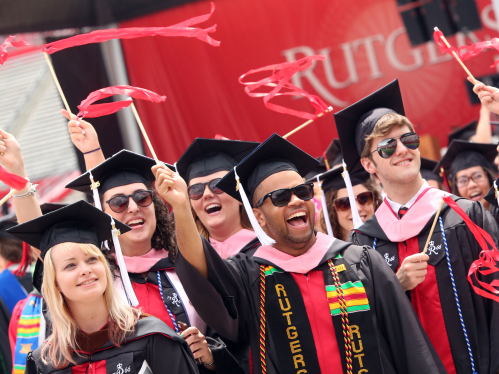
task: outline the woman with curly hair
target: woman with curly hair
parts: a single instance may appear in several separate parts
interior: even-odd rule
[[[143,368],[148,368],[150,373],[162,373],[167,366],[170,373],[198,373],[194,358],[185,341],[158,319],[125,305],[113,285],[114,275],[110,264],[114,259],[99,249],[100,244],[103,240],[112,238],[114,225],[124,236],[131,228],[116,220],[112,226],[108,215],[84,201],[80,201],[9,229],[12,234],[40,250],[40,257],[36,266],[34,284],[42,293],[51,317],[52,333],[42,345],[28,355],[25,368],[16,368],[32,374],[60,371],[78,373],[138,372]]]
[[[325,195],[328,215],[334,237],[347,241],[350,231],[354,228],[351,208],[347,190],[343,177],[342,178],[343,167],[341,166],[324,173],[320,178]],[[350,175],[357,207],[360,217],[363,222],[372,217],[378,207],[382,202],[379,191],[371,179],[368,173],[363,170]],[[324,208],[320,214],[320,218],[322,229],[327,233],[327,224],[324,215]]]

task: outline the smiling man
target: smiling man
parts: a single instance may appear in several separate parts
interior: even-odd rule
[[[355,244],[372,246],[385,257],[409,296],[414,309],[445,367],[448,373],[496,373],[499,368],[498,344],[499,330],[499,304],[476,294],[466,278],[472,262],[478,258],[481,248],[461,217],[444,203],[440,215],[440,221],[430,238],[427,254],[422,253],[438,208],[445,193],[429,186],[420,173],[419,139],[412,124],[404,115],[404,109],[398,81],[394,81],[376,92],[334,115],[341,143],[351,173],[362,168],[372,174],[376,174],[385,189],[387,196],[373,217],[356,230],[352,231],[350,238]],[[474,223],[486,230],[498,245],[498,228],[494,220],[480,202],[474,202],[452,195],[452,197]],[[490,283],[499,273],[493,275],[479,275],[480,280]]]
[[[179,252],[175,267],[189,297],[204,320],[226,339],[250,343],[253,368],[255,373],[395,373],[439,373],[445,370],[422,330],[397,279],[379,254],[367,247],[359,247],[314,231],[313,184],[303,182],[303,176],[318,164],[316,160],[279,136],[274,134],[243,160],[218,183],[217,187],[243,203],[262,245],[251,258],[243,254],[223,260],[208,241],[198,235],[191,212],[186,184],[179,175],[164,167],[153,166],[158,191],[174,208]]]

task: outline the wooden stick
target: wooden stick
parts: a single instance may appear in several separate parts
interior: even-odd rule
[[[68,103],[66,99],[64,94],[57,77],[53,66],[51,62],[51,60],[49,56],[45,51],[44,54],[50,70],[61,97],[65,106],[65,107],[69,114],[71,119],[73,117]]]
[[[157,157],[144,127],[136,109],[133,102],[130,106],[137,122],[152,155],[157,164],[158,165],[162,165],[162,164]]]
[[[11,189],[9,193],[0,200],[0,206],[2,205],[14,194],[15,190],[13,189]]]
[[[283,136],[284,139],[286,139],[291,135],[297,132],[310,124],[315,121],[315,119],[319,118],[323,116],[333,110],[332,106],[331,108],[330,106],[327,110],[317,115],[316,118],[312,119],[309,120]]]
[[[431,238],[435,227],[439,217],[440,212],[444,202],[443,198],[438,209],[433,223],[429,234],[424,248],[422,253],[425,254]]]
[[[463,68],[466,72],[473,82],[473,83],[475,86],[478,82],[471,73],[459,57],[456,52],[453,51],[452,54],[454,57]],[[448,42],[443,34],[440,37],[442,41],[443,41],[447,48],[451,48],[450,44]],[[439,30],[438,27],[435,27],[434,30],[437,31]]]

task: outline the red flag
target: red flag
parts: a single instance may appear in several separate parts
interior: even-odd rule
[[[9,173],[4,167],[0,165],[0,180],[11,188],[15,190],[21,190],[25,187],[27,182],[28,182],[27,179],[26,179],[15,174]]]
[[[42,49],[46,53],[51,54],[67,48],[93,43],[104,42],[113,39],[130,39],[147,36],[179,36],[196,38],[213,46],[219,46],[220,42],[211,38],[208,34],[216,31],[216,24],[210,27],[205,29],[189,27],[205,21],[209,19],[215,10],[215,6],[213,2],[211,4],[211,13],[195,17],[174,25],[166,27],[157,27],[141,28],[137,27],[131,28],[114,29],[98,30],[85,34],[78,35],[58,41],[50,43],[44,45]]]
[[[131,97],[127,100],[101,104],[92,104],[97,101],[117,94],[124,95],[128,95],[134,98],[158,103],[165,101],[166,97],[145,89],[131,86],[124,85],[122,86],[114,86],[101,89],[90,93],[86,99],[82,101],[78,107],[80,111],[76,116],[80,118],[86,117],[89,118],[93,118],[111,114],[116,112],[123,108],[130,106],[133,103]]]
[[[490,234],[475,224],[449,195],[448,196],[443,199],[464,221],[472,233],[482,249],[479,255],[479,259],[473,262],[469,270],[467,278],[476,293],[479,295],[499,302],[499,280],[493,280],[489,283],[481,280],[477,277],[477,273],[484,276],[492,274],[499,271],[497,264],[499,260],[499,253]],[[493,248],[489,249],[488,245]]]
[[[323,61],[326,57],[322,55],[315,55],[305,57],[300,60],[278,64],[270,65],[257,69],[250,70],[239,78],[240,83],[246,86],[244,91],[251,97],[262,97],[266,107],[277,112],[293,115],[305,119],[315,119],[317,115],[328,110],[328,105],[318,96],[309,94],[302,89],[288,82],[295,73],[306,70],[312,66],[315,61]],[[301,96],[307,98],[315,109],[315,114],[295,110],[268,102],[276,96]],[[247,75],[263,71],[271,71],[273,75],[255,82],[242,82]],[[262,87],[272,87],[271,92],[253,92]],[[280,92],[283,88],[287,91]]]
[[[444,44],[441,38],[444,34],[439,30],[434,31],[434,39],[435,43],[439,45],[442,53],[448,53],[452,55],[452,52],[455,52],[462,61],[469,59],[479,54],[484,50],[489,49],[495,49],[499,52],[499,38],[494,38],[489,41],[485,41],[476,43],[468,46],[462,46],[457,49],[451,45],[448,47]],[[499,64],[499,60],[497,60],[489,67],[494,68]]]
[[[21,47],[28,46],[29,44],[23,40],[16,41],[12,41],[17,37],[15,36],[9,36],[4,40],[3,44],[0,45],[0,65],[3,65],[6,61],[8,57],[7,48],[12,47],[20,48]]]

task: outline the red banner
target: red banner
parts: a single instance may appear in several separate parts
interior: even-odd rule
[[[160,159],[174,163],[195,137],[211,137],[219,133],[230,139],[263,141],[274,132],[283,135],[303,123],[303,119],[271,111],[258,100],[248,97],[238,82],[240,76],[251,69],[280,62],[293,61],[312,55],[326,55],[326,60],[315,62],[308,70],[296,73],[289,82],[309,93],[318,96],[337,112],[397,78],[400,82],[407,115],[420,135],[431,134],[439,138],[441,146],[447,145],[447,134],[453,127],[460,126],[479,116],[479,105],[471,106],[465,84],[466,74],[450,55],[441,53],[439,46],[432,42],[411,47],[395,0],[315,1],[291,0],[218,0],[211,20],[218,25],[216,37],[223,42],[220,48],[213,48],[208,44],[183,38],[146,38],[122,41],[130,84],[165,94],[169,98],[165,103],[157,104],[141,101],[136,104]],[[337,134],[333,116],[328,114],[288,139],[314,156],[319,156]],[[210,2],[198,1],[124,23],[120,27],[157,27],[176,23],[205,11]],[[467,35],[459,34],[448,39],[453,46],[458,47],[498,37],[497,28],[490,0],[476,0],[483,28]],[[493,50],[483,52],[465,63],[476,77],[497,73],[490,67],[499,53]],[[304,98],[274,97],[274,103],[300,111],[310,111],[310,102]]]

